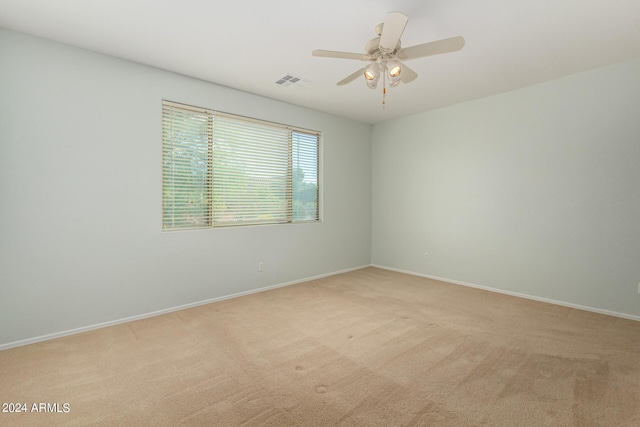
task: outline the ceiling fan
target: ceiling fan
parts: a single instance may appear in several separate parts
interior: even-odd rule
[[[369,88],[375,89],[381,76],[383,80],[383,93],[386,93],[386,82],[387,78],[391,87],[397,86],[400,82],[409,83],[417,78],[418,74],[400,61],[413,59],[460,50],[465,44],[464,37],[458,36],[404,48],[402,48],[400,39],[408,22],[408,17],[400,12],[389,12],[386,17],[384,23],[378,24],[374,29],[379,36],[371,40],[365,45],[365,54],[323,50],[316,50],[312,51],[312,56],[345,59],[351,59],[369,62],[372,63],[356,71],[337,83],[338,87],[352,82],[362,74]]]

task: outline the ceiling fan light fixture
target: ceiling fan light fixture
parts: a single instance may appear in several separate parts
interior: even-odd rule
[[[390,78],[399,77],[402,71],[402,67],[400,63],[398,61],[392,60],[387,63],[387,67],[389,74]]]
[[[374,63],[365,69],[364,73],[363,73],[367,84],[369,88],[374,89],[377,87],[377,83],[379,79],[380,75],[380,67],[378,63]]]
[[[393,60],[389,60],[386,65],[386,69],[388,74],[389,84],[392,88],[396,86],[401,82],[402,65],[399,61]]]

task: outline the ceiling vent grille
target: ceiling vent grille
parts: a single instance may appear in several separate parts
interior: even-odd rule
[[[300,77],[289,74],[287,74],[275,82],[276,84],[287,87],[290,86],[296,86],[300,87],[309,82],[307,80]]]

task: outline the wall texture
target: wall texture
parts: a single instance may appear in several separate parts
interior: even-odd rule
[[[374,264],[475,285],[636,317],[640,314],[640,160],[640,59],[507,93],[373,126],[373,240],[372,259]]]
[[[0,348],[73,330],[211,299],[368,265],[371,258],[371,126],[351,121],[122,60],[0,29],[0,274]],[[280,225],[163,233],[161,227],[161,99],[175,101],[323,131],[323,223]],[[258,262],[264,262],[265,272],[258,273]]]

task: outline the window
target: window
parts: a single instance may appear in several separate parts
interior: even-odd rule
[[[217,227],[221,226],[319,221],[319,133],[293,127],[170,102],[163,101],[162,127],[163,149],[163,230]]]

